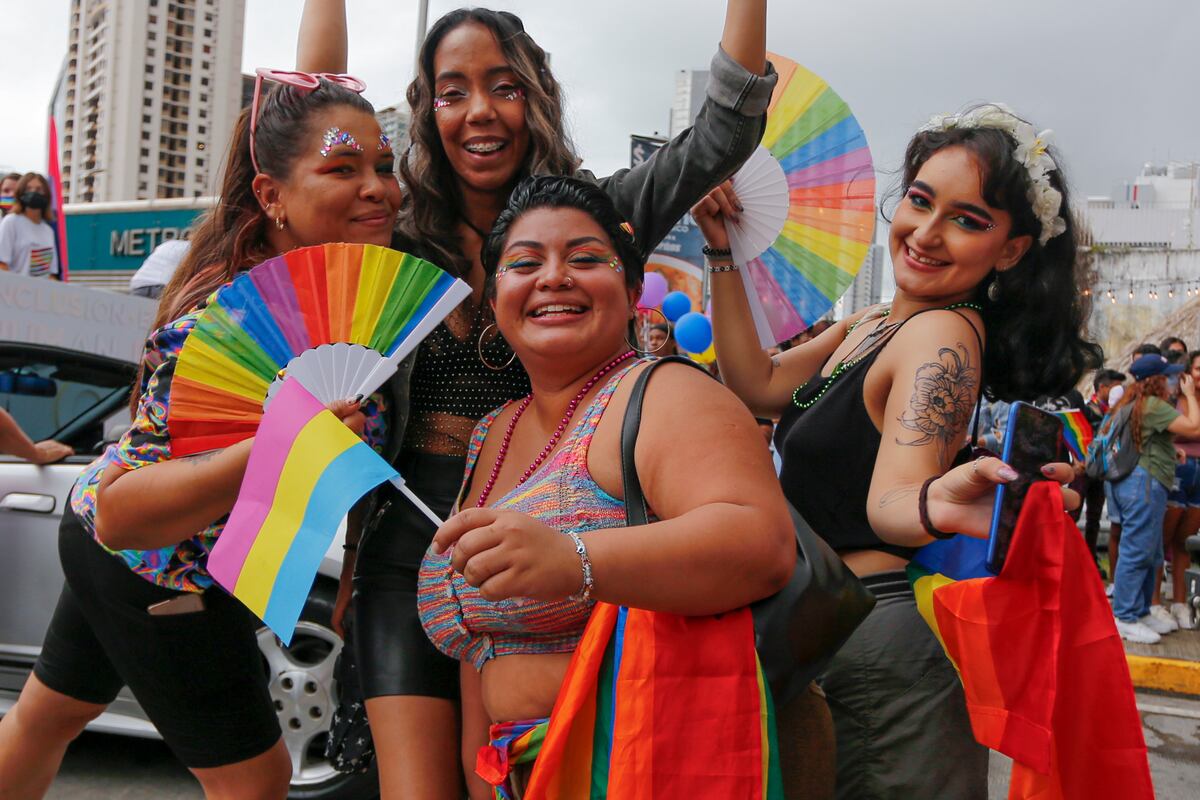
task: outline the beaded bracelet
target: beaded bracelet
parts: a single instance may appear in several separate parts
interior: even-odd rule
[[[581,561],[583,581],[580,591],[571,595],[568,599],[574,602],[586,602],[590,601],[594,585],[592,566],[585,546],[579,535],[573,532],[566,532],[575,545],[575,550]]]
[[[358,550],[358,543],[356,542],[353,543],[347,542],[343,544],[343,550],[346,551],[353,552]]]
[[[931,536],[937,539],[947,539],[952,538],[955,534],[951,532],[942,531],[934,526],[930,519],[927,506],[928,500],[928,492],[931,484],[941,476],[937,475],[930,477],[923,483],[919,493],[918,508],[921,523],[927,533]]]
[[[707,272],[711,274],[716,273],[736,272],[740,270],[740,266],[734,263],[732,263],[725,265],[718,265],[714,266],[712,262],[707,259],[705,260]]]
[[[723,257],[727,258],[731,256],[732,252],[731,248],[715,248],[705,245],[702,248],[703,255],[713,257]]]

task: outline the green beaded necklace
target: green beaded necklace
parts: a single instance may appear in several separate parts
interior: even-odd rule
[[[841,375],[876,351],[875,349],[870,349],[857,358],[849,361],[839,361],[815,397],[807,401],[801,401],[797,399],[799,395],[809,384],[812,380],[806,382],[795,389],[792,396],[792,403],[803,410],[807,410],[823,396]],[[943,307],[937,310],[954,310],[960,308],[968,308],[982,314],[982,308],[978,303],[970,302],[960,302]],[[859,319],[847,332],[847,336],[860,324],[866,320]],[[890,310],[880,313],[880,319],[890,315]]]

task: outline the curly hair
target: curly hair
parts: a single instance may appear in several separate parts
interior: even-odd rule
[[[1156,397],[1165,402],[1169,402],[1170,392],[1166,375],[1155,375],[1135,382],[1124,394],[1118,404],[1110,410],[1110,414],[1119,409],[1131,404],[1135,404],[1130,416],[1130,423],[1133,442],[1140,453],[1142,446],[1142,419],[1145,409],[1145,400],[1151,397]]]
[[[489,297],[494,296],[496,270],[511,228],[526,213],[540,208],[563,209],[577,209],[589,215],[604,231],[621,261],[626,286],[635,290],[640,289],[643,283],[645,263],[634,236],[607,193],[593,184],[576,178],[557,176],[527,177],[514,189],[505,208],[500,214],[481,251],[481,262],[488,277],[486,290]]]
[[[418,73],[406,91],[412,114],[409,146],[400,163],[400,175],[407,192],[396,228],[401,249],[419,248],[424,256],[458,277],[465,276],[471,264],[463,253],[457,225],[465,210],[456,175],[442,145],[433,110],[435,87],[434,59],[439,45],[448,34],[465,24],[479,24],[490,30],[526,94],[526,118],[531,144],[514,182],[528,175],[573,175],[581,162],[565,129],[561,87],[551,73],[545,51],[526,33],[519,16],[482,8],[463,8],[447,13],[431,27],[422,45],[418,61]]]
[[[1004,271],[993,270],[976,288],[974,299],[983,307],[982,317],[988,334],[984,365],[984,393],[991,399],[1015,400],[1062,394],[1074,387],[1085,373],[1103,364],[1102,347],[1086,339],[1086,325],[1090,312],[1090,298],[1082,292],[1089,283],[1088,264],[1078,254],[1078,233],[1058,153],[1050,153],[1060,167],[1048,175],[1051,185],[1063,195],[1058,215],[1066,222],[1066,231],[1041,245],[1038,241],[1042,226],[1028,198],[1030,177],[1027,169],[1016,156],[1016,142],[1004,131],[992,128],[959,128],[918,132],[907,145],[900,194],[906,192],[927,160],[943,148],[960,146],[972,154],[980,167],[983,199],[991,206],[1008,212],[1012,219],[1011,237],[1030,236],[1034,242],[1018,264]],[[997,284],[996,300],[989,299],[987,287],[994,279]]]

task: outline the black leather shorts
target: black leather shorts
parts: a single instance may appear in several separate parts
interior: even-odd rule
[[[417,611],[417,583],[421,562],[437,528],[394,488],[388,485],[363,537],[356,562],[352,610],[355,635],[355,652],[365,698],[396,695],[414,695],[458,700],[458,662],[438,652],[424,632]],[[454,503],[462,480],[464,461],[461,457],[406,453],[398,467],[407,484],[439,517],[447,517]]]

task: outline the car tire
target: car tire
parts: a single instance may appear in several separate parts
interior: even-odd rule
[[[331,621],[337,585],[319,578],[305,605],[290,646],[284,647],[278,638],[265,626],[258,631],[258,640],[268,675],[269,687],[293,767],[293,775],[288,797],[292,800],[364,800],[378,796],[378,776],[374,765],[364,774],[339,773],[324,755],[325,744],[338,697],[338,688],[333,677],[333,668],[342,647],[342,639],[332,630]]]

